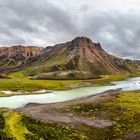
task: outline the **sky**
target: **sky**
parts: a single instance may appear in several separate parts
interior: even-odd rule
[[[0,0],[0,46],[7,46],[19,44],[22,45],[36,45],[45,47],[51,45],[68,41],[78,36],[84,36],[88,37],[94,41],[92,42],[100,42],[103,48],[109,52],[119,57],[135,59],[140,59],[140,0]]]

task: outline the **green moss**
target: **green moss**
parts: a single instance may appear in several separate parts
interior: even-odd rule
[[[41,89],[59,90],[63,90],[70,89],[65,85],[79,82],[81,81],[67,80],[30,80],[24,72],[17,72],[15,73],[9,74],[9,77],[11,77],[11,79],[0,79],[0,89],[3,90],[11,90],[15,91],[19,90],[28,91],[33,91]]]
[[[111,127],[108,131],[109,134],[108,139],[121,139],[128,133],[139,131],[140,131],[140,91],[135,91],[131,92],[125,92],[121,94],[113,99],[103,100],[105,101],[94,103],[82,103],[70,107],[69,110],[67,107],[65,111],[71,112],[71,111],[75,113],[79,116],[80,116],[92,119],[107,119],[111,120],[115,122],[115,125]],[[106,134],[101,137],[105,137],[107,135]],[[99,130],[98,133],[100,133]],[[102,130],[105,131],[107,130]]]
[[[73,88],[78,88],[84,86],[90,85],[91,86],[95,86],[110,85],[112,81],[117,81],[125,79],[131,77],[135,77],[140,75],[139,73],[137,74],[128,74],[122,75],[124,74],[118,75],[106,75],[100,76],[102,77],[98,79],[80,80],[31,80],[27,73],[24,71],[20,72],[17,72],[9,74],[10,79],[0,79],[0,90],[9,90],[16,91],[20,90],[25,91],[34,91],[42,89],[57,90],[67,90]],[[10,95],[5,95],[2,93],[0,93],[0,96],[8,96]],[[75,86],[70,86],[73,85]]]
[[[9,138],[11,137],[8,137],[6,133],[3,131],[5,127],[5,120],[1,112],[0,110],[0,140],[13,140]]]
[[[7,109],[1,109],[2,111],[2,115],[0,115],[0,122],[1,126],[0,131],[0,138],[2,137],[7,138],[3,140],[87,140],[85,133],[75,128],[71,128],[66,125],[57,123],[43,123],[34,119],[31,118],[31,117],[23,115],[14,111]]]
[[[5,123],[5,127],[4,132],[8,133],[6,134],[14,138],[16,138],[16,140],[25,140],[25,134],[30,134],[26,127],[25,126],[22,122],[21,119],[21,115],[19,113],[12,111],[8,110],[10,111],[4,113]]]
[[[41,139],[48,140],[46,139],[51,140],[85,140],[87,139],[85,135],[76,129],[68,127],[68,126],[56,123],[43,123],[39,121],[37,121],[29,117],[25,116],[23,116],[23,121],[26,126],[30,132],[33,132],[31,133],[35,135],[33,136],[34,135],[30,136],[32,135],[26,135],[27,140],[28,139],[30,139],[28,138],[37,140],[43,138]]]
[[[53,139],[62,140],[72,140],[70,139],[77,140],[84,140],[88,139],[103,140],[107,139],[110,140],[122,139],[127,133],[133,132],[140,131],[140,91],[134,91],[132,92],[124,92],[111,99],[107,99],[100,102],[92,103],[82,103],[64,108],[63,113],[67,113],[70,112],[75,114],[75,115],[90,119],[92,120],[97,119],[105,119],[110,120],[115,122],[115,124],[109,128],[101,129],[90,127],[83,124],[84,125],[77,125],[72,127],[65,125],[67,124],[55,123],[43,123],[34,119],[33,119],[28,116],[22,115],[16,112],[5,109],[2,110],[4,118],[4,121],[1,115],[2,121],[0,120],[1,124],[3,124],[2,133],[4,133],[3,135],[9,138],[15,138],[18,140],[44,140],[48,139],[53,140]]]
[[[140,113],[140,91],[137,91],[133,92],[129,92],[121,94],[115,99],[114,99],[107,103],[105,103],[106,107],[112,106],[111,107],[113,112],[111,114],[112,119],[116,121],[117,123],[116,127],[114,128],[114,132],[116,136],[116,137],[123,136],[127,133],[130,132],[140,131],[140,117],[139,119]],[[114,109],[116,111],[113,111]]]

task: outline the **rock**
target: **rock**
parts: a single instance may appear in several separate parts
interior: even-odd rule
[[[132,132],[134,133],[130,133],[125,136],[123,140],[140,140],[140,132]]]
[[[0,78],[10,79],[9,76],[8,78],[6,74],[0,74]]]

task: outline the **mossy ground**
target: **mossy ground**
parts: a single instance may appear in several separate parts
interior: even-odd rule
[[[87,117],[93,119],[107,119],[111,120],[115,122],[115,125],[110,129],[108,131],[109,134],[108,137],[109,140],[120,140],[127,134],[133,132],[139,132],[140,130],[140,91],[135,91],[131,92],[126,92],[122,93],[116,97],[112,99],[105,100],[101,102],[95,103],[85,103],[72,106],[71,107],[71,111],[74,111],[78,116],[82,116]],[[106,136],[106,132],[105,135],[103,135],[99,138],[102,139]]]
[[[79,116],[89,117],[91,119],[97,119],[95,118],[104,119],[109,119],[117,123],[113,127],[105,130],[95,129],[84,125],[77,128],[71,128],[62,124],[45,124],[35,120],[28,117],[23,116],[17,112],[6,110],[3,116],[5,121],[5,125],[4,129],[0,129],[2,135],[4,139],[15,140],[13,139],[20,140],[33,140],[60,139],[64,140],[73,139],[89,139],[102,140],[107,139],[111,140],[116,139],[120,139],[126,134],[131,132],[140,131],[140,118],[139,120],[140,112],[140,91],[134,92],[129,92],[121,94],[116,98],[108,100],[98,103],[81,104],[71,107],[70,111],[75,112]],[[23,72],[17,72],[8,75],[12,79],[0,79],[0,89],[3,90],[15,90],[15,91],[19,90],[32,91],[41,89],[60,90],[65,90],[71,88],[67,85],[76,84],[80,84],[76,87],[80,87],[81,83],[89,83],[93,86],[110,84],[111,81],[117,81],[122,80],[126,78],[132,77],[139,76],[139,74],[135,74],[117,75],[101,76],[103,77],[99,79],[85,80],[32,80]],[[0,91],[0,96],[10,96],[1,92]]]
[[[117,81],[125,79],[131,77],[139,76],[140,74],[140,73],[136,74],[127,74],[115,75],[101,76],[101,78],[99,79],[81,80],[31,80],[27,73],[23,72],[16,72],[8,75],[11,78],[9,79],[0,79],[0,90],[9,90],[16,91],[20,90],[25,91],[34,91],[42,89],[57,90],[67,90],[73,88],[78,88],[84,86],[95,86],[108,85],[113,81]],[[0,95],[4,96],[3,94]],[[7,94],[6,96],[8,96]]]
[[[31,118],[32,117],[27,116],[11,110],[7,109],[1,109],[2,111],[0,115],[0,125],[4,125],[4,127],[2,128],[0,128],[0,136],[1,140],[86,140],[87,138],[87,136],[81,131],[75,128],[71,128],[66,125],[65,125],[58,123],[44,123]],[[3,118],[3,123],[2,121]]]
[[[0,89],[3,90],[9,90],[16,91],[20,90],[27,91],[33,91],[42,89],[59,90],[66,90],[70,88],[64,86],[67,84],[73,83],[77,83],[77,81],[71,80],[59,80],[61,81],[55,80],[30,80],[28,76],[25,74],[21,72],[17,72],[15,73],[9,74],[10,79],[0,79]]]
[[[98,119],[106,119],[115,122],[114,125],[108,128],[103,129],[95,128],[84,125],[68,126],[64,124],[57,122],[59,123],[44,123],[31,118],[31,117],[24,115],[18,113],[7,109],[1,109],[3,113],[2,112],[5,122],[5,126],[2,130],[1,128],[0,131],[4,132],[5,135],[12,140],[14,140],[11,138],[15,138],[15,140],[72,140],[70,139],[77,140],[85,140],[87,139],[92,140],[90,139],[97,140],[120,140],[127,134],[133,132],[139,132],[140,130],[140,91],[134,91],[132,92],[124,92],[117,95],[117,96],[110,99],[105,99],[101,101],[97,102],[81,103],[73,105],[68,106],[63,108],[63,114],[64,112],[69,113],[67,112],[72,113],[80,117],[90,118],[91,120]]]
[[[1,130],[0,128],[0,138],[3,140],[25,140],[24,135],[27,134],[31,134],[27,129],[26,127],[21,120],[21,116],[20,113],[16,112],[6,108],[2,108],[0,109],[1,113],[0,114],[1,114],[0,118],[3,119],[3,123],[1,120],[0,125],[3,124],[4,124],[4,126]]]
[[[6,122],[5,125],[5,130],[4,130],[7,134],[8,135],[12,137],[16,138],[16,140],[25,140],[24,135],[26,134],[30,134],[30,133],[27,129],[25,125],[22,123],[21,119],[21,115],[18,113],[13,111],[9,111],[6,113],[4,113],[5,121]]]

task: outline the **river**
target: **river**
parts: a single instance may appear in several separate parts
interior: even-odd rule
[[[123,91],[127,91],[138,90],[140,89],[140,77],[136,77],[138,78],[132,78],[117,82],[112,82],[113,85],[109,86],[90,87],[84,87],[70,90],[62,91],[53,91],[52,93],[28,95],[16,95],[8,97],[0,97],[0,107],[7,107],[13,109],[17,108],[22,107],[30,103],[38,103],[42,104],[46,103],[54,103],[58,102],[67,101],[75,99],[82,97],[98,94],[105,92],[109,90],[122,89]]]

